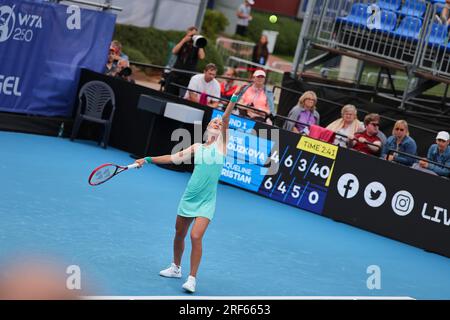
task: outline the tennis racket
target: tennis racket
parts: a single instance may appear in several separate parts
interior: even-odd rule
[[[109,180],[120,173],[129,169],[136,168],[140,165],[136,163],[126,166],[120,166],[112,163],[108,163],[100,166],[93,170],[89,177],[88,181],[91,186],[96,186],[101,184]]]

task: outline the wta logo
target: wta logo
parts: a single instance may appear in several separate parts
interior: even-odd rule
[[[9,39],[14,29],[16,18],[14,12],[14,7],[16,6],[11,7],[9,6],[1,6],[0,9],[0,42],[3,42]]]

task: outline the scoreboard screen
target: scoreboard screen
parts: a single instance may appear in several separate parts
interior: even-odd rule
[[[220,180],[227,183],[258,193],[272,199],[292,205],[318,214],[322,214],[329,187],[338,150],[336,146],[304,136],[286,133],[272,127],[268,130],[264,129],[255,130],[255,121],[238,117],[232,115],[230,119],[230,126],[229,139],[227,147],[227,155]],[[212,118],[221,116],[223,112],[214,109]],[[284,134],[281,140],[279,134]]]

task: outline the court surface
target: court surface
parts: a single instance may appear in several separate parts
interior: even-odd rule
[[[176,210],[190,174],[171,171],[153,165],[123,173],[97,188],[88,186],[87,179],[91,170],[106,161],[124,165],[134,162],[128,153],[111,148],[104,150],[92,142],[8,132],[0,132],[0,178],[1,184],[0,207],[0,264],[18,254],[41,253],[59,258],[68,265],[77,265],[81,268],[83,288],[89,288],[91,294],[106,296],[185,296],[181,286],[189,271],[190,241],[187,237],[182,279],[166,279],[158,275],[159,270],[168,266],[171,261]],[[204,238],[203,259],[199,270],[196,295],[203,296],[397,296],[421,299],[450,299],[450,259],[395,241],[220,183],[215,217]],[[381,290],[367,288],[367,267],[377,265],[381,271]]]

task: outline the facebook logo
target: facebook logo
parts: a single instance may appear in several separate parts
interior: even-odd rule
[[[359,189],[359,182],[356,176],[352,174],[348,173],[346,173],[339,178],[337,185],[338,193],[344,198],[349,199],[354,197],[357,193]]]

